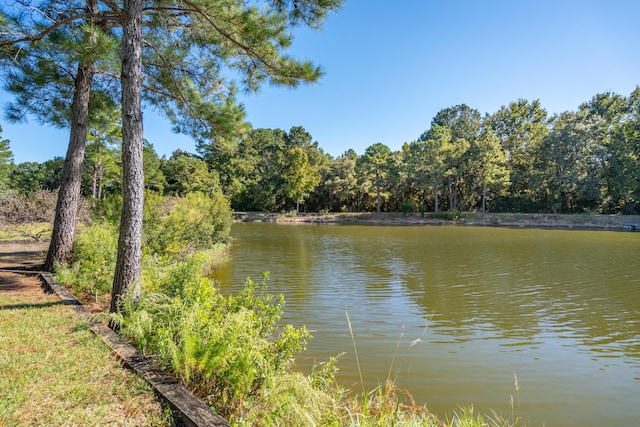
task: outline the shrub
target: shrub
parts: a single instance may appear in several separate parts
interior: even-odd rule
[[[433,212],[428,214],[429,218],[437,219],[441,219],[451,221],[456,221],[460,219],[464,219],[467,215],[455,209],[450,209],[452,210],[445,211]]]
[[[57,191],[52,191],[41,189],[26,194],[11,192],[7,192],[0,194],[0,229],[11,234],[29,238],[39,241],[48,236],[51,231],[54,219],[57,199]],[[78,215],[78,221],[88,221],[89,217],[87,204],[82,199],[79,204]]]
[[[201,193],[191,193],[183,198],[168,199],[161,204],[155,197],[147,197],[145,220],[145,245],[150,252],[173,254],[181,256],[188,253],[211,248],[216,244],[226,242],[230,239],[230,231],[232,215],[229,201],[219,192],[208,197]]]
[[[57,266],[57,277],[59,281],[77,292],[94,295],[108,293],[112,285],[117,253],[117,243],[118,237],[117,230],[112,224],[104,223],[96,223],[76,235],[73,252],[73,261],[71,267]]]
[[[215,291],[212,283],[200,274],[206,261],[199,255],[190,255],[182,262],[155,275],[153,284],[145,282],[143,297],[138,303],[126,302],[122,314],[113,317],[121,326],[121,332],[133,339],[144,353],[153,355],[157,363],[174,373],[194,392],[224,416],[249,425],[299,425],[302,420],[308,421],[309,414],[322,418],[327,414],[334,401],[309,378],[289,371],[296,354],[305,349],[309,334],[306,328],[295,328],[289,325],[278,327],[284,304],[284,297],[272,297],[265,292],[266,281],[258,285],[248,279],[244,289],[236,296],[225,297]],[[315,409],[306,408],[313,403]]]
[[[111,194],[104,198],[92,201],[91,213],[93,218],[100,221],[107,221],[114,224],[118,224],[121,216],[123,200],[121,194]],[[147,196],[145,194],[145,202]]]
[[[404,199],[400,204],[400,211],[405,214],[411,212],[415,211],[414,202],[413,204],[411,200],[409,200]]]

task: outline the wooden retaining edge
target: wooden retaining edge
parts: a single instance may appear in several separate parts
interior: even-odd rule
[[[36,271],[8,269],[0,269],[0,271],[22,274],[39,274],[51,290],[55,292],[65,305],[71,306],[78,316],[89,323],[91,331],[101,338],[124,363],[127,367],[133,370],[147,381],[163,399],[167,401],[172,408],[179,413],[184,424],[191,427],[231,427],[228,422],[182,385],[173,377],[164,372],[150,359],[141,354],[120,336],[103,323],[94,319],[89,311],[63,286],[57,283],[51,273]]]

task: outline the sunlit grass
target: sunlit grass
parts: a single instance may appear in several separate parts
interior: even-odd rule
[[[27,239],[37,241],[42,241],[50,238],[52,229],[52,224],[47,222],[39,222],[35,223],[31,223],[4,225],[0,225],[0,241],[4,241],[20,239]]]
[[[149,426],[169,424],[170,414],[165,412],[147,383],[122,367],[116,358],[101,341],[88,330],[88,325],[77,318],[57,297],[45,295],[21,296],[0,294],[0,425],[7,426],[37,425],[56,426],[80,425],[84,426],[121,425]]]

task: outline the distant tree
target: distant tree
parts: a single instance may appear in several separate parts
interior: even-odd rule
[[[268,211],[276,211],[284,209],[286,196],[284,192],[282,170],[286,141],[286,132],[280,129],[255,129],[243,138],[230,163],[231,168],[214,166],[214,170],[220,171],[224,191],[230,181],[242,189],[234,201],[234,207],[241,206],[245,209]],[[227,178],[235,174],[238,178],[234,180]],[[223,173],[228,176],[222,179]]]
[[[320,181],[320,174],[310,163],[307,154],[303,148],[299,146],[295,146],[285,151],[283,172],[284,188],[285,194],[295,202],[296,206],[296,212],[299,212],[299,206],[309,195],[313,191]]]
[[[392,157],[392,153],[388,146],[381,143],[376,143],[366,148],[363,155],[360,159],[360,167],[363,172],[362,176],[365,187],[375,187],[376,203],[376,211],[379,215],[381,211],[381,201],[383,194],[382,190],[386,183],[386,179],[389,172],[389,167]]]
[[[4,139],[0,136],[0,194],[7,189],[9,185],[9,174],[13,166],[13,154],[10,149],[9,140]],[[0,126],[0,134],[3,132]]]
[[[23,162],[16,165],[11,171],[9,175],[9,183],[10,187],[20,193],[28,193],[43,188],[43,183],[45,179],[44,172],[40,163],[34,162]]]
[[[504,152],[501,147],[499,139],[492,129],[484,129],[480,136],[476,142],[476,153],[473,158],[471,166],[482,187],[482,213],[486,213],[486,207],[489,189],[493,189],[500,191],[509,185],[509,171],[507,167],[506,157]]]
[[[41,167],[44,175],[44,179],[41,187],[47,190],[53,191],[58,189],[61,186],[64,175],[64,159],[61,157],[55,157],[52,159],[47,160],[41,164]]]
[[[636,88],[628,98],[609,92],[595,95],[590,101],[580,105],[580,111],[587,111],[591,117],[599,117],[605,133],[605,151],[603,177],[604,183],[602,207],[604,212],[619,213],[635,213],[640,212],[640,196],[639,192],[640,184],[640,144],[638,134],[638,124],[640,120],[640,88]]]
[[[166,178],[167,182],[166,193],[173,195],[184,196],[189,193],[196,192],[200,192],[204,194],[211,195],[220,191],[220,185],[218,175],[213,171],[209,171],[208,165],[204,160],[193,155],[180,150],[176,150],[169,159],[162,162],[161,168]]]
[[[162,170],[161,165],[162,163],[153,146],[148,140],[144,139],[142,152],[143,156],[144,184],[145,189],[154,191],[160,194],[164,193],[167,183],[166,178]]]
[[[532,195],[533,191],[532,184],[537,181],[535,178],[539,170],[535,160],[536,151],[549,130],[550,122],[546,110],[542,108],[539,100],[529,101],[520,99],[506,106],[502,106],[500,110],[489,117],[487,122],[499,138],[506,157],[510,179],[510,186],[506,195],[511,209],[520,211],[533,209]]]
[[[121,155],[120,150],[122,134],[121,130],[120,109],[110,98],[102,97],[105,108],[101,108],[93,112],[92,117],[88,124],[87,142],[85,151],[84,170],[83,190],[94,199],[101,199],[105,188],[111,191],[120,190],[120,176],[121,166],[119,162]],[[93,99],[102,95],[94,91],[92,95]]]
[[[404,163],[405,150],[408,146],[403,144],[403,149],[391,152],[390,160],[388,166],[388,182],[387,186],[389,194],[388,205],[388,210],[398,210],[405,213],[415,210],[415,201],[413,183],[410,179]]]
[[[313,139],[312,135],[305,130],[303,126],[293,126],[285,136],[285,143],[286,147],[290,148],[299,147],[305,149],[313,145]]]
[[[451,143],[451,132],[449,128],[440,125],[434,124],[429,130],[423,134],[419,140],[409,144],[407,156],[408,166],[410,175],[415,179],[419,190],[423,192],[422,200],[426,203],[425,197],[426,191],[431,185],[433,189],[434,205],[434,212],[438,212],[439,208],[439,202],[440,186],[445,176],[447,169],[447,152]]]
[[[474,178],[465,172],[469,170],[468,166],[469,156],[468,150],[479,136],[482,123],[480,112],[464,104],[454,106],[440,110],[432,120],[431,128],[420,136],[419,140],[424,141],[430,139],[435,125],[448,129],[450,139],[442,147],[442,151],[445,161],[446,169],[444,174],[447,180],[450,208],[458,209],[458,197],[463,190],[464,181],[468,182]]]
[[[542,171],[547,192],[550,196],[546,206],[552,211],[566,213],[597,209],[601,197],[605,135],[603,121],[600,116],[593,116],[584,110],[576,112],[566,112],[557,117],[552,130],[544,139],[539,148],[540,152],[538,157],[542,159]]]
[[[322,179],[321,184],[326,190],[328,199],[327,203],[330,207],[333,204],[335,210],[340,211],[342,210],[353,211],[355,208],[358,189],[356,166],[358,156],[353,150],[349,150],[330,163],[327,172]]]
[[[319,146],[317,141],[313,141],[313,136],[301,126],[293,126],[285,136],[285,144],[287,148],[299,147],[303,149],[307,155],[308,159],[310,165],[317,169],[318,168],[327,162],[327,157]]]
[[[60,184],[63,160],[58,157],[53,159],[48,160],[41,164],[36,162],[24,162],[13,167],[9,174],[10,187],[15,190],[21,193],[30,193],[40,189],[43,189],[51,191],[57,189]]]

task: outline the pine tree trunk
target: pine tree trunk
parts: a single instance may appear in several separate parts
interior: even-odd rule
[[[459,175],[456,175],[455,184],[453,188],[453,208],[454,210],[457,209],[458,194],[459,182]]]
[[[97,178],[97,192],[95,196],[99,201],[101,198],[103,182],[103,166],[101,161],[100,159],[98,163]]]
[[[377,205],[377,214],[381,214],[381,199],[380,188],[379,179],[380,181],[379,174],[379,167],[380,166],[376,165],[376,185]]]
[[[71,260],[77,217],[77,213],[81,195],[82,164],[84,160],[89,104],[93,75],[93,63],[78,65],[78,71],[75,82],[74,94],[72,102],[72,113],[69,145],[63,166],[62,177],[59,189],[52,235],[44,266],[45,271],[54,272],[57,264],[68,264]],[[97,0],[87,0],[87,13],[92,14],[98,14]]]
[[[435,199],[435,203],[434,212],[437,213],[439,208],[439,184],[437,180],[436,180],[434,184]]]
[[[95,165],[94,163],[93,170],[91,177],[91,194],[93,199],[97,199],[97,192],[98,168],[96,163]]]
[[[118,312],[121,297],[131,289],[132,297],[136,300],[140,295],[139,277],[141,272],[142,220],[144,197],[144,183],[142,149],[143,145],[143,134],[141,104],[142,68],[141,63],[142,41],[142,0],[124,0],[124,7],[122,72],[121,76],[122,90],[122,130],[123,134],[122,149],[123,173],[123,208],[121,220],[116,267],[112,291],[111,312]]]
[[[486,181],[483,181],[483,186],[482,205],[482,214],[484,215],[486,212],[486,202],[487,190],[487,186]]]

